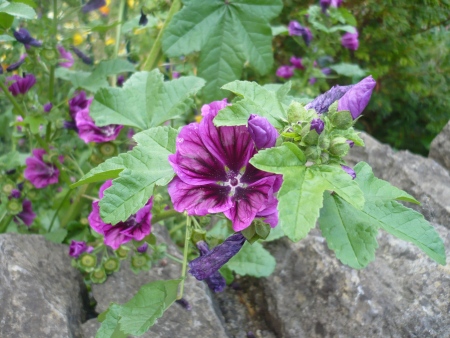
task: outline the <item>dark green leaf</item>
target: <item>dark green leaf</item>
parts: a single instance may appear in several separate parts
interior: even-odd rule
[[[248,275],[256,277],[266,277],[272,274],[275,268],[276,262],[273,256],[266,250],[263,247],[260,243],[256,242],[252,244],[246,242],[242,248],[225,266],[240,275]]]

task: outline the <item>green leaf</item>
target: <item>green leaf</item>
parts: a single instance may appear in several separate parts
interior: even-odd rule
[[[153,192],[155,185],[163,186],[169,183],[173,177],[174,173],[172,168],[168,161],[168,156],[175,152],[175,143],[178,131],[169,127],[156,127],[137,134],[134,137],[138,144],[133,150],[119,156],[125,169],[119,173],[119,177],[114,179],[111,187],[105,190],[104,195],[99,204],[101,216],[106,223],[116,224],[121,221],[125,221],[130,215],[134,214],[147,203]],[[119,161],[108,165],[120,165]]]
[[[350,11],[343,7],[341,7],[337,9],[348,24],[354,27],[357,25],[357,22],[355,18]]]
[[[306,158],[302,151],[293,143],[289,142],[285,142],[279,147],[275,147],[263,150],[254,155],[250,162],[253,165],[259,169],[264,171],[282,174],[286,172],[291,168],[303,168],[306,162]]]
[[[176,14],[165,31],[163,37],[162,45],[164,53],[170,57],[174,57],[189,54],[195,51],[200,51],[200,57],[198,66],[199,76],[207,80],[204,92],[206,100],[218,99],[224,96],[219,88],[224,84],[240,77],[244,64],[248,64],[258,72],[263,75],[270,71],[273,65],[272,44],[272,30],[268,22],[282,10],[282,4],[280,0],[237,0],[230,2],[216,0],[207,1],[197,0],[187,1],[180,12]]]
[[[15,17],[5,13],[0,13],[0,28],[7,30],[8,29],[11,27]]]
[[[276,227],[271,229],[269,236],[263,241],[268,242],[276,240],[285,236],[285,235],[282,228],[280,226],[276,226]]]
[[[29,124],[30,128],[32,134],[36,134],[40,132],[39,131],[42,124],[44,127],[47,123],[47,121],[44,117],[40,116],[33,115],[29,116],[26,116],[24,120],[25,123]]]
[[[98,320],[102,323],[99,329],[96,334],[95,338],[126,338],[128,335],[121,331],[119,324],[120,314],[122,310],[122,306],[114,303],[111,303],[109,307],[106,311],[102,313],[98,316]]]
[[[182,115],[193,102],[191,98],[204,84],[204,80],[196,77],[188,76],[179,79],[166,82],[163,81],[163,76],[157,69],[150,72],[137,72],[127,80],[122,88],[104,88],[98,91],[90,108],[90,113],[97,125],[102,126],[110,124],[120,124],[145,129],[157,126],[168,120]]]
[[[177,289],[181,279],[176,280],[158,281],[147,284],[141,287],[140,289],[132,299],[122,306],[119,322],[121,330],[132,335],[141,335],[147,331],[164,312],[175,300],[177,296]]]
[[[244,99],[232,104],[232,107],[227,107],[219,112],[214,120],[215,126],[232,125],[239,125],[246,124],[251,113],[255,113],[268,119],[271,124],[278,128],[283,128],[287,120],[287,114],[280,101],[286,95],[286,91],[290,90],[290,84],[281,87],[275,92],[261,86],[255,82],[241,81],[234,81],[223,86],[222,88],[230,91]]]
[[[338,25],[331,27],[329,30],[330,32],[343,31],[350,33],[355,33],[355,27],[350,25]]]
[[[4,13],[17,17],[28,19],[34,19],[36,15],[36,13],[32,7],[23,3],[17,3],[19,2],[11,3],[10,3],[6,1],[0,4],[0,13]]]
[[[358,269],[362,268],[375,259],[375,251],[378,246],[376,239],[377,232],[377,228],[372,226],[363,212],[353,207],[344,201],[338,196],[324,193],[324,206],[320,213],[319,223],[322,233],[326,239],[329,248],[335,252],[337,258],[343,263],[348,265],[353,268]]]
[[[92,169],[77,182],[71,185],[70,188],[72,189],[85,184],[108,180],[109,179],[114,179],[118,177],[120,172],[125,168],[122,160],[121,156],[125,156],[122,154],[117,157],[110,158],[96,167]]]
[[[65,229],[58,229],[54,231],[49,233],[45,233],[44,236],[46,239],[52,242],[57,243],[62,243],[66,237],[68,233],[69,232]]]
[[[0,36],[0,42],[4,42],[13,41],[17,40],[15,38],[5,34],[1,35]],[[0,19],[1,21],[1,17]]]
[[[359,66],[355,64],[343,63],[339,63],[341,64],[335,64],[328,67],[335,71],[340,75],[343,75],[349,77],[364,77],[367,73],[359,67]]]
[[[272,274],[275,268],[276,262],[273,256],[266,250],[263,247],[260,243],[256,242],[252,244],[246,242],[240,251],[232,258],[229,261],[225,266],[240,275],[248,275],[256,277],[266,277]]]

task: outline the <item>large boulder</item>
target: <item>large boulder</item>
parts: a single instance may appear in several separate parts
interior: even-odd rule
[[[450,170],[450,120],[444,128],[435,138],[432,142],[430,148],[429,157],[437,161],[448,170]]]
[[[71,266],[67,246],[49,242],[41,236],[35,235],[1,234],[0,240],[0,337],[29,338],[53,338],[68,337],[72,338],[83,337],[81,324],[84,319],[83,297],[88,296],[82,278],[78,271]]]

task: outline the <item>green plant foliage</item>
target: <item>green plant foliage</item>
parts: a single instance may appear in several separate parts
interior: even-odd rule
[[[156,69],[151,72],[140,72],[136,73],[125,83],[123,88],[102,88],[96,94],[90,108],[90,113],[97,125],[102,126],[112,124],[120,124],[139,128],[143,130],[157,126],[168,120],[181,116],[193,102],[191,97],[204,85],[204,80],[196,77],[188,76],[175,80],[164,82],[162,77],[164,76]]]
[[[4,13],[13,16],[26,19],[33,19],[36,15],[36,13],[32,7],[26,4],[19,2],[10,2],[6,1],[2,0],[4,1],[0,1],[0,13]]]
[[[319,221],[320,227],[329,247],[343,263],[355,268],[362,268],[375,258],[374,254],[377,247],[376,237],[379,227],[399,238],[417,245],[421,249],[431,258],[440,264],[445,265],[446,259],[443,241],[433,227],[425,220],[421,214],[400,204],[396,200],[418,203],[412,196],[401,190],[392,186],[387,182],[374,177],[370,166],[363,162],[359,162],[354,169],[357,175],[356,182],[364,193],[365,201],[364,208],[360,210],[355,208],[338,196],[325,194],[324,208],[322,209]]]
[[[226,265],[227,268],[234,271],[240,275],[248,275],[256,277],[267,277],[274,271],[276,264],[275,258],[266,250],[263,247],[260,243],[256,242],[252,244],[246,242],[238,254],[233,257]]]
[[[205,100],[219,99],[225,95],[219,88],[226,83],[240,78],[244,64],[248,64],[260,74],[267,74],[273,67],[272,44],[272,32],[269,22],[280,12],[282,5],[281,0],[235,0],[229,1],[213,0],[209,1],[197,0],[184,1],[185,7],[173,17],[163,37],[162,46],[165,54],[170,57],[175,57],[200,51],[200,57],[198,63],[198,75],[208,81],[204,90]]]

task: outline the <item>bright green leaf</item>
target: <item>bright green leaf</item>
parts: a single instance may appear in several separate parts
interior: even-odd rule
[[[0,11],[0,28],[7,30],[8,29],[11,27],[14,20],[14,16],[5,13],[1,13]]]
[[[121,331],[119,324],[120,314],[122,310],[122,306],[114,303],[111,303],[109,307],[106,311],[102,313],[98,316],[98,320],[102,323],[99,329],[96,334],[95,338],[126,338],[128,335]]]
[[[0,42],[4,42],[13,41],[17,40],[15,38],[5,34],[1,35],[0,36]],[[1,21],[1,17],[0,19]]]
[[[164,82],[162,74],[157,69],[151,72],[140,72],[136,73],[125,82],[123,88],[104,88],[98,91],[90,108],[90,113],[97,125],[102,126],[110,124],[120,124],[145,129],[157,126],[168,120],[182,115],[193,102],[191,98],[204,84],[204,80],[196,77],[188,76],[175,80]]]
[[[263,247],[260,243],[256,242],[252,244],[246,242],[240,251],[232,258],[229,261],[225,266],[240,275],[248,275],[256,277],[266,277],[272,274],[275,268],[276,262],[273,256],[266,250]]]
[[[96,167],[92,169],[77,182],[70,186],[72,189],[85,184],[108,180],[109,179],[114,179],[118,177],[120,172],[125,168],[122,160],[121,156],[126,156],[126,154],[122,154],[117,157],[110,158]]]
[[[261,170],[281,174],[285,172],[290,168],[294,168],[296,167],[303,168],[306,162],[306,158],[302,151],[294,144],[290,142],[284,142],[280,147],[276,147],[263,150],[254,155],[250,162],[254,166]]]
[[[57,229],[57,230],[47,233],[44,234],[44,237],[48,240],[55,243],[62,243],[67,235],[68,233],[69,232],[65,229]]]
[[[47,124],[47,120],[44,117],[35,115],[30,115],[32,116],[26,116],[24,120],[25,123],[29,124],[30,129],[32,134],[38,134],[41,126],[45,126]]]
[[[341,63],[339,64],[331,65],[328,67],[335,71],[340,75],[343,75],[349,77],[364,77],[367,73],[358,66],[359,65],[346,63]]]
[[[17,3],[19,2],[11,3],[10,3],[6,1],[0,4],[0,13],[5,13],[13,16],[27,19],[31,19],[35,18],[36,14],[36,13],[32,7],[23,3]]]

